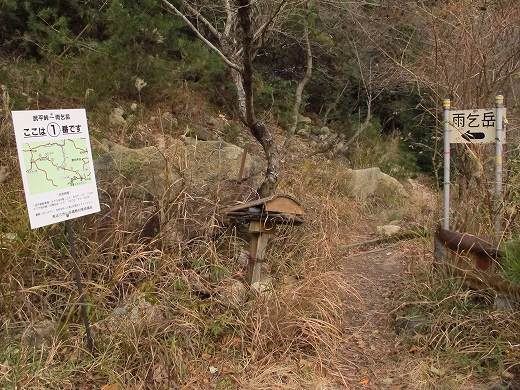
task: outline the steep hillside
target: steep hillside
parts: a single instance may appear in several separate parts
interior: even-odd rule
[[[219,2],[162,0],[83,2],[76,0],[37,0],[29,2],[3,1],[0,10],[0,388],[13,389],[509,389],[519,388],[519,315],[510,285],[518,286],[518,184],[520,160],[515,141],[520,52],[512,50],[519,37],[520,7],[513,2],[450,1],[446,3],[391,0],[384,4],[335,1],[236,0]],[[74,249],[61,223],[30,230],[11,114],[14,110],[40,110],[63,108],[86,108],[101,211],[72,221],[76,239]],[[457,145],[452,147],[452,228],[493,241],[493,252],[504,251],[503,262],[491,259],[492,277],[475,272],[471,251],[458,254],[453,262],[434,262],[433,239],[441,218],[442,149],[441,98],[450,97],[454,108],[491,107],[496,93],[506,95],[508,140],[503,198],[495,200],[491,191],[495,178],[492,145]],[[253,199],[283,193],[304,207],[303,217],[278,213],[274,229]],[[254,228],[272,237],[257,268],[262,276],[250,284],[253,252],[262,252]],[[227,219],[226,207],[245,204],[236,224]],[[504,230],[497,240],[493,221],[498,214]],[[95,348],[88,347],[87,322],[91,330]],[[490,281],[496,276],[506,289],[498,290]],[[81,300],[77,281],[85,288]]]

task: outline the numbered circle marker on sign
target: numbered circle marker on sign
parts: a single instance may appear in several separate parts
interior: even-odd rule
[[[59,136],[61,132],[60,129],[59,125],[56,123],[50,123],[47,127],[48,136],[55,137]]]
[[[100,208],[93,163],[85,109],[66,109],[60,110],[13,111],[12,115],[20,166],[31,227],[36,228],[98,212]]]

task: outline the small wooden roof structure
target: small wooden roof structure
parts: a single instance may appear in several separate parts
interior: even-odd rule
[[[253,201],[229,207],[223,210],[226,217],[230,222],[243,223],[254,221],[260,221],[265,223],[278,224],[299,224],[303,223],[304,210],[300,203],[290,196],[286,195],[274,195],[269,197],[263,198]]]

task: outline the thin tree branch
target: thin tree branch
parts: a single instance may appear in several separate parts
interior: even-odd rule
[[[346,90],[350,83],[350,80],[347,79],[345,83],[345,84],[341,90],[337,95],[333,103],[328,107],[326,111],[323,119],[323,123],[327,124],[328,123],[330,114],[334,112],[336,110],[337,106],[338,105]]]
[[[193,7],[187,2],[183,0],[183,4],[197,19],[198,20],[202,21],[202,22],[215,37],[216,38],[220,41],[221,37],[221,33],[213,26],[211,22],[204,17],[200,12]]]
[[[173,5],[169,1],[165,0],[161,0],[162,4],[166,7],[166,10],[180,17],[190,28],[197,36],[200,40],[204,42],[208,47],[220,56],[227,65],[231,68],[241,72],[242,70],[239,66],[228,59],[217,47],[201,34],[201,33],[191,22],[188,18]]]
[[[243,85],[245,92],[246,111],[244,120],[248,127],[252,127],[256,121],[253,99],[253,63],[252,65],[253,39],[251,9],[251,5],[250,0],[237,0],[238,6],[239,4],[238,13],[241,27],[243,31],[242,44],[243,71],[242,73]]]
[[[290,139],[295,133],[299,122],[299,119],[303,92],[305,87],[311,78],[312,76],[313,63],[312,50],[310,42],[309,34],[309,30],[306,22],[304,26],[304,37],[306,49],[306,71],[304,76],[298,84],[296,90],[295,101],[293,107],[293,122],[291,127],[288,131],[284,143],[283,147],[284,149],[288,147]]]
[[[254,50],[253,43],[252,18],[252,7],[251,0],[236,0],[238,7],[238,19],[242,32],[242,44],[243,50],[242,55],[243,67],[242,78],[245,95],[245,114],[243,120],[257,141],[261,144],[267,159],[267,167],[265,179],[258,191],[261,196],[267,196],[272,194],[276,190],[280,166],[280,158],[278,148],[270,131],[261,121],[258,121],[255,115],[253,97],[253,64],[252,62]]]
[[[224,0],[225,4],[226,17],[226,21],[224,29],[224,37],[228,38],[231,32],[233,24],[234,24],[234,15],[233,10],[230,3],[230,0]]]
[[[263,42],[265,40],[265,36],[268,29],[281,12],[285,6],[287,2],[287,0],[281,0],[277,8],[270,18],[253,34],[253,44],[258,47],[259,46],[259,42]]]

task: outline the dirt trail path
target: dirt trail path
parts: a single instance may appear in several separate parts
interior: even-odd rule
[[[406,361],[410,360],[410,352],[400,343],[394,328],[391,312],[393,308],[392,298],[400,289],[400,285],[405,281],[407,269],[406,260],[406,243],[399,243],[380,247],[363,252],[349,255],[345,259],[344,271],[347,281],[359,293],[359,300],[350,302],[346,315],[346,333],[347,337],[344,355],[346,366],[350,367],[345,378],[350,389],[405,389],[410,387],[405,383],[410,380],[407,376]]]

